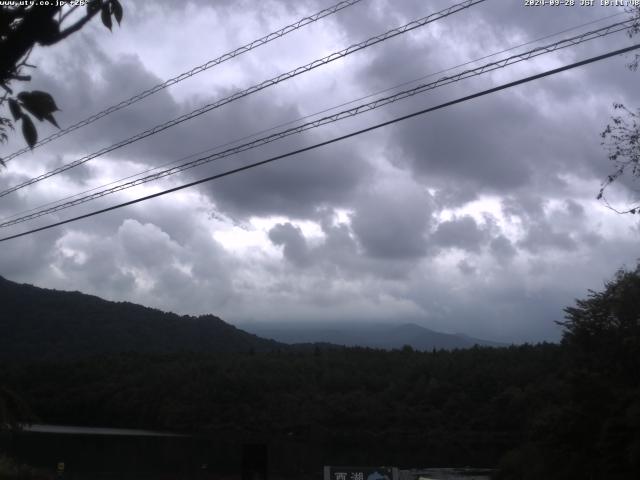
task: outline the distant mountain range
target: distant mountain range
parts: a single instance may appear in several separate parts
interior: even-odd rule
[[[387,349],[397,349],[407,345],[417,350],[448,349],[470,348],[475,345],[486,346],[507,346],[504,344],[475,338],[461,334],[450,334],[438,332],[413,323],[401,324],[367,324],[360,322],[326,325],[321,324],[289,323],[276,324],[263,322],[253,322],[237,325],[242,329],[263,337],[289,344],[321,342],[338,345],[353,346]]]
[[[238,328],[212,315],[195,316],[182,316],[126,302],[114,302],[78,292],[57,291],[13,282],[0,277],[0,358],[17,360],[74,358],[122,352],[167,353],[188,351],[199,352],[232,352],[269,351],[291,348],[307,349],[317,345],[327,348],[329,344],[390,349],[409,345],[418,350],[467,348],[477,344],[496,346],[500,344],[464,336],[439,333],[414,324],[398,325],[343,325],[300,327],[290,324],[251,323]]]

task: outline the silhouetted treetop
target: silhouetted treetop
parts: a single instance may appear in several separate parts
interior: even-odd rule
[[[12,83],[31,81],[31,76],[24,73],[25,69],[35,67],[28,63],[29,56],[35,46],[52,46],[78,31],[94,17],[99,14],[104,25],[111,30],[113,17],[119,25],[123,16],[123,10],[119,0],[89,0],[83,14],[80,6],[56,6],[54,1],[49,5],[25,5],[29,2],[16,2],[16,5],[0,5],[0,86],[4,92],[0,99],[0,106],[7,104],[12,118],[0,114],[0,144],[8,139],[7,132],[14,128],[14,123],[21,121],[23,135],[29,146],[33,146],[37,141],[38,136],[32,117],[40,121],[46,120],[58,127],[53,115],[58,108],[53,98],[47,92],[37,91],[15,93]]]

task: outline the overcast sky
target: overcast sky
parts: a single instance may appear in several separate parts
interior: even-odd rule
[[[480,98],[227,178],[0,245],[0,276],[44,287],[85,292],[118,301],[130,301],[183,314],[213,313],[232,323],[283,321],[415,322],[433,329],[502,341],[558,340],[562,309],[612,277],[617,268],[634,266],[639,255],[640,225],[637,217],[616,215],[594,199],[611,167],[599,135],[613,113],[613,102],[639,107],[638,75],[624,67],[631,57],[622,56]],[[4,217],[299,118],[554,33],[624,11],[613,7],[524,7],[524,0],[490,0],[467,10],[257,93],[1,199],[0,215]],[[38,67],[28,88],[51,92],[62,111],[55,116],[63,127],[230,50],[332,4],[332,0],[170,1],[122,1],[125,11],[122,26],[111,33],[97,20],[59,46],[37,49],[31,59]],[[0,173],[3,189],[254,84],[402,24],[454,4],[454,0],[367,0],[161,92],[143,101],[10,162]],[[118,203],[320,141],[528,75],[631,44],[624,32],[423,94],[378,110],[69,210],[1,231],[3,236]],[[638,197],[639,184],[627,181],[610,189],[611,202],[623,208]],[[514,51],[519,52],[624,19],[623,14]],[[24,145],[18,133],[0,150],[5,155]],[[54,130],[40,124],[41,137]],[[471,64],[477,66],[508,54]]]

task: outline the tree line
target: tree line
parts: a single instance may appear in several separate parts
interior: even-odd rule
[[[567,309],[562,344],[521,345],[505,348],[477,347],[465,350],[420,352],[408,347],[392,351],[357,348],[280,349],[234,353],[177,352],[173,353],[123,353],[55,362],[5,361],[0,366],[0,383],[11,386],[30,406],[41,421],[51,423],[163,429],[221,435],[242,440],[293,438],[302,442],[320,439],[354,445],[372,443],[407,453],[394,457],[400,460],[413,455],[425,464],[498,466],[497,479],[563,478],[628,479],[640,474],[640,387],[637,374],[640,364],[640,264],[634,271],[621,270],[602,292],[594,292]]]

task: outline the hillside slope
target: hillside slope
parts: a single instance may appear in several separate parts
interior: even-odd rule
[[[0,359],[14,359],[71,358],[97,354],[135,351],[165,353],[184,351],[211,352],[238,352],[274,350],[285,346],[277,342],[261,338],[237,328],[212,315],[198,316],[182,316],[126,302],[113,302],[78,292],[57,291],[13,282],[0,277]]]

